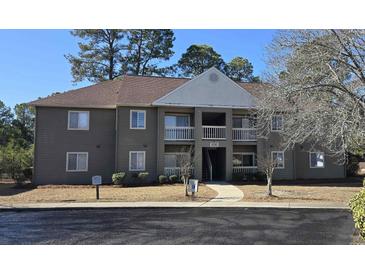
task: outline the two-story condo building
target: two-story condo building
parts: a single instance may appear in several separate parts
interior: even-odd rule
[[[191,157],[194,164],[194,176],[201,180],[231,180],[233,173],[255,173],[257,169],[257,156],[269,149],[271,157],[276,160],[277,166],[274,175],[277,179],[341,178],[345,176],[345,167],[340,165],[320,148],[314,149],[308,145],[299,145],[292,150],[283,151],[279,146],[280,132],[285,125],[285,117],[278,115],[271,118],[271,137],[267,140],[261,140],[256,137],[255,120],[252,114],[260,94],[265,88],[264,84],[234,82],[214,67],[193,79],[160,77],[124,76],[117,79],[54,95],[29,103],[36,107],[35,151],[34,168],[34,182],[38,184],[59,184],[90,183],[92,175],[101,175],[104,182],[110,182],[112,174],[117,171],[134,172],[147,171],[151,180],[156,180],[159,174],[179,174],[179,161],[185,157]]]

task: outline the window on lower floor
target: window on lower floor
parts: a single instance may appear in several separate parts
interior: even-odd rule
[[[254,153],[233,153],[233,167],[250,167],[255,166],[257,165],[256,154]]]
[[[129,170],[132,171],[144,171],[145,169],[145,151],[130,151],[129,154]]]
[[[285,167],[284,162],[284,152],[282,151],[272,151],[272,160],[275,168],[283,168]]]
[[[191,157],[190,157],[189,153],[165,153],[165,160],[164,158],[165,163],[165,167],[181,167],[186,164],[190,163],[190,161]]]
[[[67,156],[66,171],[71,172],[76,172],[87,171],[88,169],[88,153],[86,152],[67,152]]]
[[[310,168],[324,168],[324,153],[322,152],[310,152],[309,157],[310,164]]]

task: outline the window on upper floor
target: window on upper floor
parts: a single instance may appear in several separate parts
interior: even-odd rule
[[[146,129],[146,111],[144,110],[131,110],[130,113],[130,129]]]
[[[89,111],[69,111],[68,114],[68,130],[89,130]]]
[[[273,115],[271,121],[271,131],[282,131],[283,129],[283,115]]]
[[[310,168],[324,168],[325,161],[324,157],[324,153],[322,152],[310,152],[309,155]]]
[[[181,114],[177,115],[166,115],[165,118],[165,127],[189,127],[190,125],[190,117],[189,115]]]
[[[88,171],[88,153],[86,152],[67,152],[66,155],[66,171],[69,172],[77,172]]]
[[[130,151],[129,154],[129,171],[144,171],[145,169],[145,158],[146,152],[144,151]]]
[[[284,156],[284,152],[282,151],[272,151],[271,156],[272,154],[272,160],[275,168],[281,169],[285,167]]]
[[[255,117],[248,115],[244,115],[246,116],[234,116],[233,119],[233,128],[254,128],[256,125],[256,121]]]

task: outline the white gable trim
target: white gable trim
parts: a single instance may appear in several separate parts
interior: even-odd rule
[[[219,75],[223,79],[228,80],[236,88],[240,91],[242,91],[242,95],[246,96],[249,101],[252,102],[257,98],[251,94],[246,90],[234,81],[228,77],[223,73],[214,67],[212,67],[201,74],[190,80],[163,96],[159,98],[152,103],[152,106],[168,106],[191,107],[211,107],[226,108],[247,109],[251,109],[256,107],[251,104],[251,106],[247,106],[241,105],[243,106],[229,104],[219,103],[209,103],[209,102],[202,104],[202,100],[196,103],[180,102],[182,103],[176,102],[165,102],[167,98],[180,91],[185,89],[185,87],[191,85],[207,74],[213,71]]]

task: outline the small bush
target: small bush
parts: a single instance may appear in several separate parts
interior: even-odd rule
[[[360,236],[364,239],[365,239],[365,188],[363,188],[356,196],[352,198],[349,204],[350,207],[352,212],[353,217],[355,224],[355,226],[359,231]]]
[[[138,175],[138,179],[142,180],[142,181],[146,179],[149,175],[149,173],[147,172],[140,172]]]
[[[167,176],[163,175],[160,175],[158,178],[160,184],[164,184],[168,183],[168,179]]]
[[[170,175],[169,177],[169,181],[172,183],[176,183],[180,180],[178,180],[178,176],[176,175]]]
[[[23,169],[23,174],[25,178],[25,179],[30,180],[32,179],[32,177],[33,172],[32,168],[27,168]]]
[[[261,173],[260,171],[256,173],[255,176],[256,180],[261,181],[265,181],[266,179],[266,174],[262,172]]]
[[[245,176],[241,173],[233,173],[232,176],[232,181],[241,181],[243,180],[243,176]]]
[[[112,175],[112,179],[113,183],[117,185],[122,184],[122,183],[126,176],[126,173],[124,172],[117,172],[119,173],[115,173]]]

